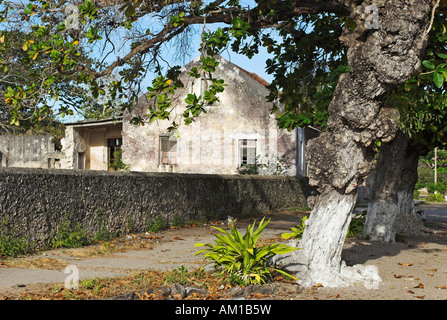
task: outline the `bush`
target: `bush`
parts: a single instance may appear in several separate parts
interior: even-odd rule
[[[441,182],[437,182],[439,183],[430,183],[426,184],[427,191],[431,194],[433,194],[436,192],[443,194],[446,190],[447,192],[447,185]]]
[[[84,231],[78,223],[73,227],[71,221],[67,220],[63,220],[58,227],[58,232],[57,236],[53,238],[51,242],[51,246],[55,248],[63,247],[70,248],[77,248],[91,243],[86,234],[85,229]]]
[[[109,168],[113,170],[117,171],[121,170],[128,171],[130,170],[130,166],[126,164],[122,161],[122,154],[123,150],[115,150],[113,154],[113,158],[109,160]]]
[[[151,221],[147,223],[147,228],[149,232],[155,232],[163,230],[168,228],[168,223],[166,219],[160,214],[159,214],[154,222]]]
[[[244,236],[234,227],[230,227],[230,233],[218,227],[213,227],[221,233],[216,235],[216,245],[198,243],[194,246],[206,246],[209,248],[198,251],[195,255],[204,254],[206,260],[213,262],[216,268],[223,267],[222,274],[226,273],[234,281],[240,281],[246,284],[258,284],[265,283],[268,278],[271,277],[271,269],[294,279],[294,277],[281,270],[270,268],[266,266],[267,261],[275,255],[287,253],[297,249],[283,244],[272,244],[262,247],[257,247],[256,243],[264,229],[270,220],[264,222],[264,217],[259,224],[257,230],[253,230],[256,223],[248,226]]]
[[[18,237],[16,234],[16,230],[15,226],[11,225],[8,217],[4,217],[0,223],[0,256],[5,256],[18,257],[27,254],[35,252],[35,244],[26,237],[22,236]]]
[[[420,197],[420,192],[418,190],[414,190],[413,193],[413,199],[419,199]]]
[[[445,202],[444,196],[440,193],[436,192],[437,193],[433,193],[429,194],[427,198],[426,199],[427,201],[440,202]]]

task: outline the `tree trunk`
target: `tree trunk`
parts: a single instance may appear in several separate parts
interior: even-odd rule
[[[368,207],[363,236],[373,241],[390,242],[395,242],[394,222],[399,211],[399,199],[398,192],[404,167],[405,158],[409,137],[399,130],[394,140],[388,143],[384,143],[381,147],[374,175],[374,180],[371,197]],[[411,201],[412,199],[413,193],[411,193]]]
[[[320,283],[326,286],[342,286],[359,281],[379,281],[380,277],[373,267],[360,266],[346,267],[341,260],[341,253],[346,235],[346,230],[357,195],[357,187],[374,169],[373,145],[376,141],[389,142],[394,138],[396,130],[397,110],[382,107],[381,97],[389,90],[409,78],[420,66],[426,43],[426,31],[430,27],[431,0],[405,1],[379,0],[374,3],[368,0],[352,9],[351,18],[358,23],[354,31],[345,30],[342,40],[349,48],[347,54],[350,71],[340,78],[329,108],[328,128],[321,136],[309,141],[307,158],[310,184],[317,187],[320,193],[316,200],[316,204],[310,215],[308,226],[299,245],[304,250],[295,250],[290,254],[275,258],[274,263],[295,274],[302,285],[309,286]],[[366,30],[364,19],[367,5],[377,5],[380,19],[377,30]]]
[[[352,267],[348,267],[341,260],[342,249],[343,245],[351,218],[351,214],[356,201],[357,196],[354,192],[348,195],[343,194],[336,190],[332,190],[328,189],[317,197],[316,205],[307,221],[307,225],[304,231],[302,239],[296,246],[303,249],[294,251],[290,254],[278,256],[274,258],[274,263],[278,266],[284,268],[298,276],[298,283],[304,287],[308,287],[320,283],[327,287],[339,287],[358,282],[372,281],[378,284],[381,280],[373,266],[368,266],[356,265]]]
[[[418,234],[421,232],[430,232],[432,231],[425,227],[423,221],[425,218],[423,212],[418,212],[414,204],[413,194],[418,178],[417,168],[420,156],[424,154],[423,152],[418,152],[417,148],[411,147],[404,160],[404,165],[398,191],[398,213],[393,227],[396,233],[399,233],[405,235]]]
[[[374,182],[363,234],[363,236],[373,241],[390,242],[394,242],[396,232],[405,235],[415,234],[429,231],[423,224],[423,218],[421,214],[416,211],[413,196],[413,192],[418,179],[417,168],[420,155],[426,153],[425,146],[413,145],[408,145],[408,138],[403,135],[403,133],[399,133],[397,138],[390,143],[384,144],[381,148],[376,170],[374,176]]]

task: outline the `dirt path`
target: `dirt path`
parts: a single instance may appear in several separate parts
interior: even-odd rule
[[[108,243],[77,249],[61,249],[48,251],[24,258],[0,261],[0,297],[22,292],[34,290],[48,283],[63,283],[68,274],[64,273],[66,265],[74,265],[78,269],[80,278],[109,277],[128,275],[137,271],[151,269],[168,271],[183,265],[188,269],[194,269],[201,265],[201,259],[193,254],[198,250],[193,244],[200,242],[204,243],[213,242],[215,238],[212,234],[215,230],[208,225],[203,227],[174,229],[152,234],[136,234]],[[447,205],[421,205],[427,215],[427,226],[434,229],[437,234],[426,234],[408,237],[404,242],[386,244],[354,239],[346,240],[343,258],[349,266],[357,263],[376,265],[383,282],[377,284],[361,284],[345,288],[334,289],[319,287],[308,289],[297,288],[286,295],[281,295],[280,299],[359,299],[364,300],[401,299],[447,299]],[[280,242],[280,235],[288,231],[299,221],[303,214],[287,212],[267,216],[272,219],[263,233],[261,240],[275,239]],[[242,229],[252,219],[238,223]]]

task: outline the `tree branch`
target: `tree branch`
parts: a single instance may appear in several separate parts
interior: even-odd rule
[[[323,0],[319,1],[311,0],[295,0],[292,4],[294,9],[281,14],[279,18],[274,16],[263,18],[259,18],[259,11],[265,3],[261,5],[249,10],[238,8],[221,8],[220,5],[226,1],[223,0],[217,0],[206,7],[211,9],[207,14],[206,19],[206,23],[218,23],[231,24],[235,16],[239,17],[250,24],[250,29],[253,30],[277,27],[281,21],[285,21],[303,14],[334,13],[349,16],[354,0]],[[124,65],[136,55],[144,53],[159,43],[165,43],[169,41],[174,37],[182,33],[188,26],[202,24],[204,23],[205,16],[198,16],[193,13],[185,17],[181,26],[176,28],[171,25],[167,25],[156,35],[153,38],[145,40],[122,58],[119,58],[104,70],[100,71],[96,71],[84,65],[78,65],[75,69],[68,71],[58,70],[65,75],[71,75],[79,71],[84,71],[92,75],[96,78],[110,75],[114,69]],[[147,14],[154,11],[154,7],[150,6],[150,12],[141,11],[139,15]],[[158,6],[156,11],[162,11]],[[168,5],[172,4],[177,2],[169,2]],[[301,32],[298,36],[302,36]]]

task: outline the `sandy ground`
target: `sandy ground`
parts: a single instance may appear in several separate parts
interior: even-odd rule
[[[0,297],[22,292],[36,290],[51,283],[64,283],[68,273],[64,273],[66,266],[74,266],[78,269],[80,278],[108,277],[121,276],[148,269],[171,270],[182,265],[191,271],[201,265],[202,260],[193,254],[198,250],[193,244],[200,242],[205,243],[213,242],[215,230],[208,226],[174,229],[156,233],[131,235],[114,244],[114,249],[109,254],[103,244],[77,249],[61,249],[42,252],[38,254],[18,259],[0,260]],[[402,242],[386,244],[354,239],[347,239],[342,256],[347,265],[368,264],[376,266],[382,279],[381,283],[362,283],[344,288],[328,288],[317,286],[310,288],[300,288],[296,286],[277,297],[278,299],[335,300],[443,300],[447,298],[447,205],[424,205],[419,206],[426,212],[427,218],[426,226],[432,229],[436,233],[426,233],[416,236],[409,236]],[[285,213],[266,215],[271,221],[263,233],[261,240],[275,239],[279,242],[281,233],[288,232],[304,215],[285,211]],[[244,227],[249,220],[239,222],[239,227]]]

